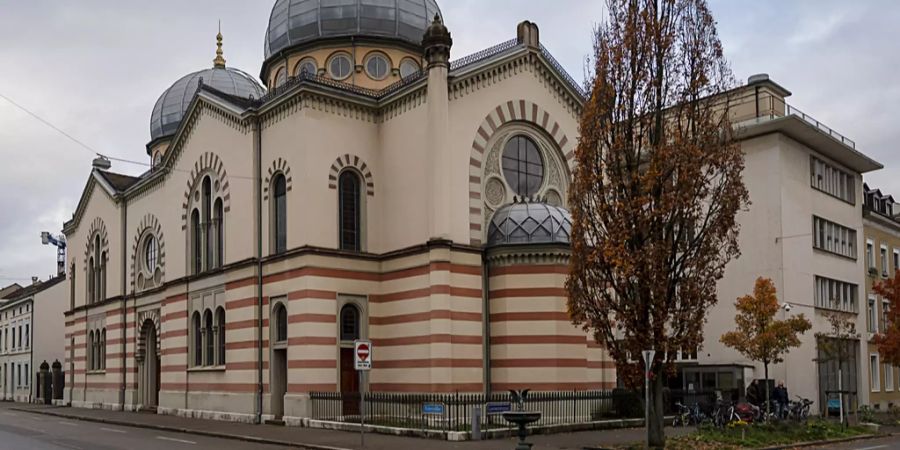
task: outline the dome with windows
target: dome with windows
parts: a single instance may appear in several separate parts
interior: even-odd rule
[[[265,88],[255,80],[253,76],[234,68],[227,67],[223,65],[199,71],[187,75],[178,80],[159,97],[152,111],[150,126],[152,140],[173,134],[178,128],[197,90],[201,80],[206,85],[228,94],[244,98],[259,98],[266,94]]]
[[[420,46],[425,32],[436,15],[441,15],[436,0],[277,0],[271,12],[265,40],[265,59],[287,48],[322,38],[362,36],[393,39]]]
[[[570,213],[566,209],[539,202],[518,202],[503,206],[495,212],[491,220],[488,231],[488,246],[527,244],[550,244],[554,243],[569,244],[572,227],[572,221]]]

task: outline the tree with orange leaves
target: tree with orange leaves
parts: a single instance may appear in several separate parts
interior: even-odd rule
[[[877,334],[874,339],[883,362],[887,364],[896,365],[900,365],[900,270],[892,278],[883,281],[877,284],[874,289],[877,294],[888,300],[889,307],[885,314],[886,318],[885,331]]]
[[[571,318],[603,344],[616,363],[619,375],[633,388],[641,385],[643,372],[656,374],[649,386],[648,444],[660,448],[666,443],[663,425],[663,373],[673,368],[678,351],[698,349],[703,341],[702,331],[708,308],[716,303],[716,282],[723,277],[725,265],[739,254],[736,215],[749,201],[741,176],[744,165],[743,154],[735,141],[729,120],[727,95],[734,84],[706,0],[607,0],[609,19],[595,33],[593,78],[588,99],[582,113],[574,179],[568,200],[573,219],[571,268],[566,285],[569,296],[568,307]],[[637,355],[652,348],[657,354],[646,371]]]
[[[756,281],[753,294],[738,298],[735,304],[737,312],[735,319],[736,329],[721,336],[720,340],[723,344],[736,350],[751,360],[763,363],[765,379],[768,380],[768,368],[770,364],[780,363],[791,348],[800,346],[799,335],[811,329],[812,323],[801,314],[784,320],[776,320],[775,316],[780,308],[776,294],[776,290],[771,279],[759,277]],[[769,383],[765,381],[766,408],[768,413],[770,400]]]

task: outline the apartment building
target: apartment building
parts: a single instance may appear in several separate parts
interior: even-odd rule
[[[35,394],[36,374],[41,363],[46,361],[50,364],[57,360],[64,361],[64,327],[59,326],[64,320],[64,314],[67,304],[65,277],[61,275],[44,282],[35,280],[32,285],[17,290],[0,301],[0,395],[0,399],[8,401],[31,402]]]
[[[900,368],[883,362],[876,346],[872,342],[873,337],[886,329],[889,301],[874,292],[874,288],[879,282],[895,276],[900,266],[900,221],[898,217],[900,208],[895,209],[895,201],[891,195],[882,193],[879,189],[872,189],[864,183],[864,198],[863,219],[865,239],[865,328],[860,329],[866,345],[864,368],[869,385],[869,405],[876,409],[884,410],[896,405],[900,405]]]

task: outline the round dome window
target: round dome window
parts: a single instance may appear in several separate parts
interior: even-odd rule
[[[338,80],[342,80],[347,78],[350,76],[353,66],[348,54],[339,54],[332,57],[329,63],[329,70],[331,77]]]
[[[318,69],[315,61],[311,58],[306,58],[299,63],[296,68],[295,76],[299,76],[305,73],[311,76],[317,75]]]
[[[420,69],[419,64],[413,60],[409,58],[402,60],[400,67],[400,74],[402,78],[406,78],[411,76],[417,73]]]
[[[371,55],[366,59],[366,63],[365,65],[367,74],[373,79],[378,80],[382,80],[386,78],[390,69],[390,65],[387,59],[384,55],[377,53]]]

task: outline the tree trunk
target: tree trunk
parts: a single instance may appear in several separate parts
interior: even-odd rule
[[[649,448],[654,449],[661,449],[665,447],[664,415],[663,402],[663,377],[660,373],[649,382],[650,392],[650,404],[647,405],[649,421],[647,425],[648,441]]]
[[[768,418],[770,411],[770,393],[768,381],[768,363],[764,361],[764,365],[765,379],[764,381],[765,385],[765,404],[766,418]]]

